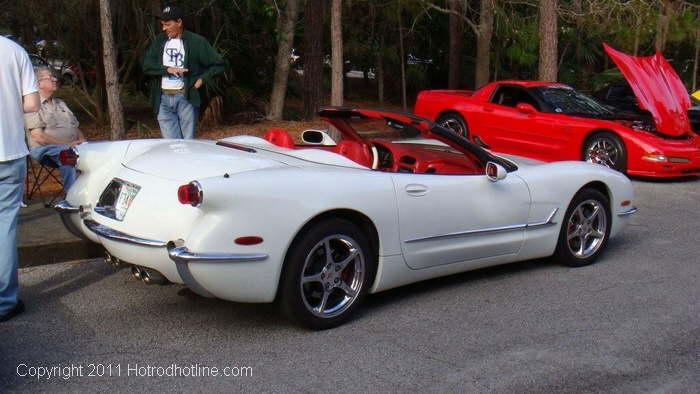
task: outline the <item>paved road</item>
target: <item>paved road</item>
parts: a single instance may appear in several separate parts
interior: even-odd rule
[[[319,392],[345,390],[356,392],[381,391],[526,392],[630,392],[697,393],[700,389],[700,204],[700,180],[681,182],[634,182],[640,210],[624,233],[612,241],[604,257],[595,265],[575,270],[533,261],[437,279],[372,296],[353,322],[333,330],[317,332],[301,330],[281,319],[273,306],[237,304],[195,297],[179,286],[148,286],[132,279],[126,270],[117,271],[96,260],[22,269],[20,279],[28,310],[24,315],[0,326],[0,391],[99,391],[188,390],[304,391]],[[157,377],[141,375],[205,374],[204,367],[239,376]],[[62,367],[63,377],[34,377],[41,367]]]

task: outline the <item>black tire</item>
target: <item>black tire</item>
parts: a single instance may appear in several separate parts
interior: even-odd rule
[[[468,126],[464,118],[459,114],[455,112],[449,112],[440,116],[436,121],[439,125],[447,129],[452,131],[456,134],[460,135],[469,140],[469,131]]]
[[[582,160],[603,165],[623,173],[626,173],[627,161],[627,154],[624,144],[618,136],[610,132],[600,132],[594,134],[587,138],[583,146],[582,153]]]
[[[359,228],[349,221],[337,218],[332,218],[320,222],[305,230],[294,241],[286,257],[280,283],[280,296],[279,303],[283,312],[289,319],[309,328],[319,330],[335,327],[346,321],[363,301],[375,277],[377,254],[372,249],[367,238]],[[331,259],[326,258],[329,248]]]
[[[598,190],[588,188],[580,191],[575,195],[566,211],[561,227],[557,245],[554,255],[555,260],[560,264],[571,267],[579,267],[591,264],[601,255],[609,239],[612,221],[609,199]]]

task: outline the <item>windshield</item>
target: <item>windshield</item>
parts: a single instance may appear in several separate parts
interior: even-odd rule
[[[548,86],[535,88],[535,92],[551,107],[552,112],[570,115],[595,116],[608,116],[613,115],[613,112],[591,97],[575,90],[567,86]]]

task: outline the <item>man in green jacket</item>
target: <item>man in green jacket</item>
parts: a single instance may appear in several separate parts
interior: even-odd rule
[[[150,102],[157,116],[163,138],[179,138],[194,139],[201,100],[199,90],[205,83],[211,84],[214,76],[225,71],[225,63],[220,54],[215,51],[205,38],[184,29],[183,20],[184,14],[174,6],[166,6],[160,16],[163,33],[158,35],[148,49],[144,57],[143,72],[150,76]]]

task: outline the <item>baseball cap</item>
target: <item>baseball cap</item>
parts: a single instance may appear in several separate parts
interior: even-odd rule
[[[165,21],[183,19],[184,17],[184,13],[178,8],[174,6],[170,5],[169,5],[164,8],[163,9],[160,15],[160,19]]]

